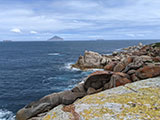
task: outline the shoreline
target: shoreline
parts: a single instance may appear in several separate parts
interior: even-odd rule
[[[158,54],[159,52],[159,43],[158,46],[147,45],[143,46],[142,44],[137,45],[139,46],[135,46],[127,48],[126,51],[129,53],[123,52],[113,52],[112,55],[101,55],[97,53],[90,51],[86,51],[84,55],[85,56],[80,56],[76,64],[71,67],[76,67],[82,69],[80,70],[85,70],[89,68],[93,69],[94,68],[101,68],[105,70],[103,71],[99,71],[95,72],[90,75],[85,79],[84,83],[80,83],[75,87],[71,90],[64,91],[59,93],[54,93],[46,96],[39,100],[40,101],[33,102],[18,111],[16,116],[17,120],[26,120],[39,115],[48,111],[61,104],[68,105],[72,104],[75,101],[80,98],[83,98],[84,96],[100,92],[111,88],[120,86],[129,83],[141,80],[152,77],[155,77],[160,75],[157,71],[160,70],[160,66],[156,63],[160,62],[160,58],[154,57],[156,55],[151,55],[148,57],[146,57],[148,54],[144,56],[143,53],[140,55],[138,55],[137,50],[140,52],[142,49],[144,53],[148,50],[145,49],[151,49],[151,54],[152,52],[152,47],[154,47],[153,51],[158,49]],[[144,72],[146,68],[148,72],[154,71],[153,75]],[[152,54],[157,54],[157,50],[155,53]],[[131,53],[135,53],[136,54],[131,54]],[[118,56],[119,58],[116,57]]]

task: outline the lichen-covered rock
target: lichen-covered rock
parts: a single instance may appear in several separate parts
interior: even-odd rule
[[[110,89],[96,94],[90,95],[78,100],[73,104],[68,106],[63,106],[61,105],[56,107],[50,111],[47,115],[42,118],[42,120],[95,120],[137,120],[159,120],[160,116],[160,103],[159,99],[160,89],[160,78],[151,78],[153,79],[149,79],[132,83],[127,85],[115,88]]]

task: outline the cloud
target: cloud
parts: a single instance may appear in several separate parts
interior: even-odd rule
[[[31,0],[24,0],[23,2],[20,0],[14,0],[14,2],[9,0],[5,0],[0,2],[0,33],[3,33],[1,37],[11,37],[17,39],[25,39],[34,38],[36,33],[37,39],[45,39],[53,35],[58,34],[67,39],[86,39],[95,38],[91,36],[101,36],[101,38],[108,39],[138,38],[140,37],[143,38],[149,37],[150,38],[159,38],[160,34],[158,34],[160,31],[160,6],[159,8],[160,0],[141,0],[137,1],[133,0],[95,0],[97,1],[91,0],[66,0],[39,0],[35,1]],[[18,34],[17,36],[12,32],[22,33],[22,29],[24,34]],[[11,28],[15,28],[9,31],[13,32],[7,31]]]
[[[129,33],[131,34],[126,34],[127,36],[134,37],[137,35],[133,34]]]
[[[31,34],[37,34],[39,32],[34,31],[30,31]]]
[[[20,33],[21,33],[21,30],[17,28],[14,28],[10,30],[11,32]]]

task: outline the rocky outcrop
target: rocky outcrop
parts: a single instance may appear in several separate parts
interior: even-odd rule
[[[160,78],[151,78],[153,79],[149,79],[132,83],[119,87],[110,89],[96,94],[85,96],[85,97],[74,102],[74,104],[67,106],[60,105],[56,107],[47,113],[48,114],[40,119],[43,120],[94,120],[125,120],[136,120],[134,119],[141,120],[159,120],[160,116],[160,103],[159,99],[160,87]]]
[[[128,68],[130,67],[140,67],[146,62],[156,61],[160,61],[160,50],[159,43],[148,45],[143,45],[140,43],[139,45],[135,46],[131,46],[127,48],[123,49],[123,51],[117,52],[113,52],[113,54],[111,55],[101,55],[98,53],[90,51],[85,51],[84,56],[80,56],[76,64],[72,65],[72,67],[74,67],[79,68],[83,70],[88,69],[98,68],[102,68],[106,70],[118,72],[125,70],[126,73],[127,71],[128,70],[124,68],[129,64],[132,63]],[[139,68],[135,68],[137,69]]]
[[[74,67],[79,68],[83,70],[85,69],[96,68],[103,68],[110,60],[109,58],[105,58],[105,56],[103,56],[96,52],[89,51],[85,51],[84,56],[80,56],[77,62],[75,62],[77,63],[71,66]]]
[[[46,96],[42,98],[38,101],[33,102],[23,108],[17,112],[16,117],[17,120],[26,120],[32,117],[34,117],[38,115],[39,114],[44,113],[57,106],[58,105],[63,104],[65,105],[72,104],[76,99],[81,98],[86,95],[84,94],[86,93],[80,92],[73,92],[69,90],[67,91],[66,91],[58,93],[54,93]]]
[[[120,86],[125,85],[128,83],[129,83],[145,79],[145,78],[149,78],[153,77],[160,76],[160,66],[145,66],[141,68],[140,68],[137,70],[129,70],[131,71],[127,72],[131,74],[127,74],[122,72],[100,71],[97,71],[88,76],[84,82],[79,84],[71,90],[66,91],[58,93],[54,93],[46,96],[39,100],[40,101],[33,102],[18,111],[16,116],[17,120],[26,120],[30,118],[34,120],[43,113],[45,113],[60,104],[67,105],[71,104],[79,98],[81,98],[87,95],[89,95],[100,92],[104,90],[109,89]]]

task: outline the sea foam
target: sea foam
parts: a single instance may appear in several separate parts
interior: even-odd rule
[[[0,120],[15,120],[15,116],[11,111],[5,110],[0,109]]]
[[[49,56],[59,56],[61,54],[59,53],[48,53]]]

